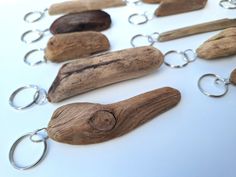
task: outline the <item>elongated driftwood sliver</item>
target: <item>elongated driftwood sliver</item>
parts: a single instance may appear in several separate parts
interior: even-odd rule
[[[103,54],[96,56],[75,60],[62,66],[48,92],[48,100],[51,102],[59,102],[63,100],[91,90],[109,85],[115,83],[123,81],[140,77],[148,74],[158,69],[162,65],[163,61],[163,54],[157,49],[153,47],[140,47],[138,48],[134,48]]]
[[[106,105],[97,104],[89,103],[79,103],[71,104],[58,108],[54,113],[49,124],[47,129],[49,137],[54,140],[63,143],[71,144],[76,145],[81,145],[88,144],[99,143],[110,140],[114,138],[119,137],[133,130],[164,112],[165,112],[177,105],[181,99],[181,95],[179,91],[173,88],[165,87],[166,88],[157,89],[117,103]]]
[[[48,42],[45,52],[45,57],[49,60],[53,62],[61,62],[70,60],[75,59],[81,57],[85,57],[101,52],[109,50],[110,46],[109,40],[108,40],[106,36],[99,32],[96,32],[88,31],[86,32],[79,32],[64,34],[58,34],[53,36]]]

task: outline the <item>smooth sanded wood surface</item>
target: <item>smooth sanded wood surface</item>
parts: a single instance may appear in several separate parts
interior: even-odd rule
[[[163,61],[163,55],[158,49],[148,46],[150,47],[143,47],[127,49],[119,51],[107,53],[91,57],[75,60],[62,66],[57,75],[48,92],[48,100],[51,102],[59,102],[63,100],[91,90],[115,83],[131,79],[140,77],[148,74],[158,69],[162,65]]]
[[[206,6],[207,0],[162,0],[159,7],[156,9],[155,14],[157,16],[166,16],[171,15],[188,12],[191,11],[198,10],[203,8]]]
[[[224,30],[223,31],[206,41],[201,45],[199,47],[197,50],[197,56],[203,59],[215,59],[236,55],[236,28],[229,28]]]
[[[160,89],[154,90],[120,102],[112,104],[106,105],[97,104],[89,103],[78,103],[66,105],[61,107],[56,110],[52,116],[51,120],[48,125],[47,131],[50,138],[56,141],[69,144],[78,145],[90,144],[99,143],[110,140],[114,138],[119,137],[135,129],[141,125],[149,121],[162,113],[167,111],[177,105],[181,99],[181,95],[179,91],[175,89],[166,87]]]
[[[160,42],[168,41],[184,37],[202,33],[214,31],[220,30],[232,27],[236,27],[236,19],[229,19],[225,18],[227,19],[222,19],[214,21],[204,23],[191,26],[177,29],[161,33],[158,39]]]
[[[45,57],[49,60],[53,62],[61,62],[71,60],[76,58],[89,56],[97,53],[109,50],[110,46],[110,44],[108,38],[103,34],[99,32],[85,31],[87,32],[79,32],[60,34],[55,35],[51,37],[47,44],[47,46],[45,50]]]
[[[98,10],[113,7],[117,7],[126,5],[126,3],[122,0],[77,0],[73,1],[67,1],[59,3],[54,4],[50,6],[49,10],[49,14],[52,15],[64,14],[80,12],[88,11],[93,10]]]

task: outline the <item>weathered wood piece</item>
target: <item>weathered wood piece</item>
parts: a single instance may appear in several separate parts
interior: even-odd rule
[[[158,41],[162,42],[180,38],[192,35],[208,32],[220,30],[232,27],[236,27],[236,19],[219,19],[221,20],[217,20],[200,24],[195,25],[187,27],[177,29],[166,32],[161,33],[158,39]]]
[[[159,3],[164,0],[141,0],[145,3],[149,3],[152,4]]]
[[[45,57],[49,60],[53,62],[61,62],[71,60],[76,58],[89,56],[93,54],[105,51],[109,49],[110,45],[109,41],[106,36],[99,32],[94,32],[88,31],[86,32],[79,32],[63,34],[58,34],[53,36],[48,42],[47,46],[45,50]]]
[[[57,76],[55,80],[50,88],[48,92],[48,100],[51,102],[59,102],[63,100],[88,91],[115,83],[123,81],[140,77],[148,74],[158,69],[162,65],[163,61],[163,54],[157,49],[153,47],[141,47],[137,48],[134,48],[117,51],[77,60],[71,62],[63,65],[59,71]]]
[[[161,0],[160,6],[156,9],[155,14],[157,16],[165,16],[177,14],[191,11],[198,10],[204,8],[207,2],[207,0],[163,0],[162,2]]]
[[[47,129],[49,137],[54,140],[63,143],[71,144],[76,145],[81,145],[99,143],[113,139],[121,136],[135,129],[145,123],[151,120],[162,113],[167,111],[177,105],[181,99],[181,95],[179,91],[175,89],[166,87],[160,89],[154,90],[120,102],[112,104],[106,105],[97,104],[89,103],[78,103],[66,105],[59,108],[55,111],[49,124]]]
[[[236,69],[234,69],[231,74],[230,78],[230,82],[234,85],[236,85]]]
[[[49,10],[49,14],[52,15],[64,14],[71,13],[82,12],[86,11],[103,9],[107,8],[123,6],[127,4],[122,0],[75,0],[73,1],[67,1],[59,3],[54,4],[50,6]]]
[[[65,15],[59,18],[53,22],[50,28],[50,32],[53,34],[68,33],[74,32],[89,31],[100,31],[105,30],[109,28],[111,24],[111,20],[110,15],[103,11],[99,10],[92,10],[94,11],[90,11],[75,13]]]
[[[229,56],[236,55],[236,28],[229,28],[225,30],[214,36],[205,42],[197,49],[197,56],[203,59],[215,59]]]

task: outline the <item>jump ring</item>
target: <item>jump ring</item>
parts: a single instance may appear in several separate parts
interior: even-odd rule
[[[188,49],[184,51],[183,54],[188,61],[189,63],[193,62],[197,59],[197,55],[195,51],[192,49]],[[191,52],[193,54],[193,58],[192,59],[189,57],[188,52]]]
[[[134,1],[124,0],[125,3],[131,3],[135,5],[137,5],[141,3],[141,1],[139,0]]]
[[[151,37],[147,35],[138,34],[134,36],[133,36],[130,41],[130,44],[133,45],[131,46],[135,48],[136,46],[134,43],[135,40],[140,37],[144,37],[148,39],[147,40],[149,44],[149,46],[153,46],[155,42],[154,40],[150,40]]]
[[[39,129],[33,132],[30,137],[30,140],[35,143],[40,143],[45,141],[49,138],[48,135],[44,137],[44,136],[39,135],[39,132],[43,131],[47,132],[47,129],[46,128],[43,128]],[[33,135],[34,137],[36,135],[40,136],[41,139],[37,140],[33,139]]]
[[[24,57],[24,61],[27,65],[31,66],[35,66],[40,64],[45,63],[47,62],[46,58],[44,55],[43,59],[40,60],[33,63],[32,64],[29,60],[29,56],[36,52],[40,52],[43,51],[44,53],[44,49],[35,49],[33,50],[32,50],[27,53],[26,54]]]
[[[236,9],[236,1],[234,0],[221,0],[219,4],[222,8],[231,9]],[[228,3],[227,4],[227,5],[224,4]]]
[[[28,44],[30,43],[34,43],[38,41],[43,38],[44,34],[44,32],[40,30],[36,29],[37,30],[29,30],[23,33],[21,37],[21,41]],[[35,33],[39,36],[35,39],[31,40],[27,40],[25,39],[28,34],[30,34],[31,33]]]
[[[45,12],[38,11],[35,11],[27,13],[24,17],[24,21],[28,23],[32,23],[36,22],[40,20],[44,17],[45,13]],[[40,16],[36,18],[31,20],[28,18],[31,16],[37,14]]]
[[[183,58],[185,62],[183,64],[175,65],[170,63],[165,60],[164,59],[164,64],[169,67],[174,68],[182,68],[188,65],[189,63],[189,61],[186,57],[183,52],[180,52],[175,50],[171,50],[169,51],[166,53],[165,53],[164,57],[168,56],[167,55],[175,53],[181,55]]]
[[[141,25],[147,23],[149,20],[148,16],[145,14],[133,13],[135,14],[131,14],[128,18],[128,22],[131,24],[137,25]],[[136,17],[139,16],[144,17],[144,20],[139,22],[134,22],[136,21],[132,20],[135,16]]]
[[[21,142],[26,138],[31,136],[32,134],[33,133],[29,133],[27,134],[26,134],[22,136],[14,142],[9,152],[9,160],[12,166],[17,169],[20,170],[27,170],[32,168],[39,164],[45,157],[47,153],[47,141],[42,141],[44,147],[43,148],[43,152],[39,159],[37,161],[30,165],[26,166],[22,166],[16,163],[15,158],[14,160],[14,155],[16,148],[19,144]]]
[[[216,98],[221,97],[227,94],[228,90],[228,85],[229,85],[224,78],[222,78],[219,76],[218,75],[209,73],[210,74],[206,74],[200,77],[198,81],[198,87],[201,92],[205,95],[209,97],[213,97]],[[204,88],[203,90],[202,83],[201,85],[203,79],[207,77],[213,77],[215,78],[215,82],[218,81],[222,81],[224,84],[224,92],[221,94],[212,94],[207,91]]]

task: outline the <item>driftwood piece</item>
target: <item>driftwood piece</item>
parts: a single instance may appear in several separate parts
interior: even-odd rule
[[[198,57],[202,58],[203,59],[215,59],[229,56],[236,55],[236,28],[231,28],[227,29],[214,36],[202,44],[197,50]]]
[[[234,85],[236,85],[236,70],[235,68],[231,74],[230,78],[230,82]]]
[[[95,10],[93,11],[89,11],[76,13],[65,15],[59,18],[53,22],[50,28],[50,32],[53,34],[68,33],[74,32],[89,31],[100,31],[105,30],[109,28],[111,24],[111,20],[110,15],[103,11],[99,10]]]
[[[147,3],[154,4],[159,3],[164,0],[141,0],[145,3]]]
[[[109,41],[106,36],[99,32],[93,32],[90,31],[86,32],[79,32],[63,34],[58,34],[49,39],[45,52],[45,57],[49,60],[53,62],[61,62],[66,61],[77,58],[89,56],[96,53],[108,50],[110,47]]]
[[[180,38],[192,35],[208,32],[225,29],[228,28],[232,27],[236,27],[236,19],[229,19],[225,18],[227,19],[222,19],[204,23],[191,26],[177,29],[162,33],[159,36],[158,41],[162,42]]]
[[[187,12],[197,10],[204,8],[207,2],[207,0],[163,0],[162,2],[161,0],[160,6],[156,9],[155,14],[157,16],[164,16],[173,15],[175,14]]]
[[[76,60],[69,63],[63,65],[59,71],[57,76],[55,80],[50,88],[48,92],[48,100],[51,102],[59,102],[63,100],[82,93],[87,92],[91,90],[122,81],[140,77],[148,74],[159,68],[163,62],[163,54],[157,49],[153,47],[140,47],[138,48],[134,48],[103,54],[97,56]]]
[[[114,138],[119,137],[131,131],[154,118],[162,113],[167,111],[177,105],[181,99],[181,95],[179,91],[175,89],[166,87],[165,88],[157,89],[117,103],[106,105],[97,104],[89,103],[77,103],[64,106],[60,107],[55,111],[49,124],[47,129],[49,137],[54,140],[63,143],[78,145],[90,144],[99,143],[110,140]]]
[[[59,3],[54,4],[50,6],[49,10],[48,10],[50,15],[54,15],[71,13],[82,12],[86,11],[103,9],[107,8],[123,6],[127,4],[122,0],[75,0],[73,1],[67,1]]]

